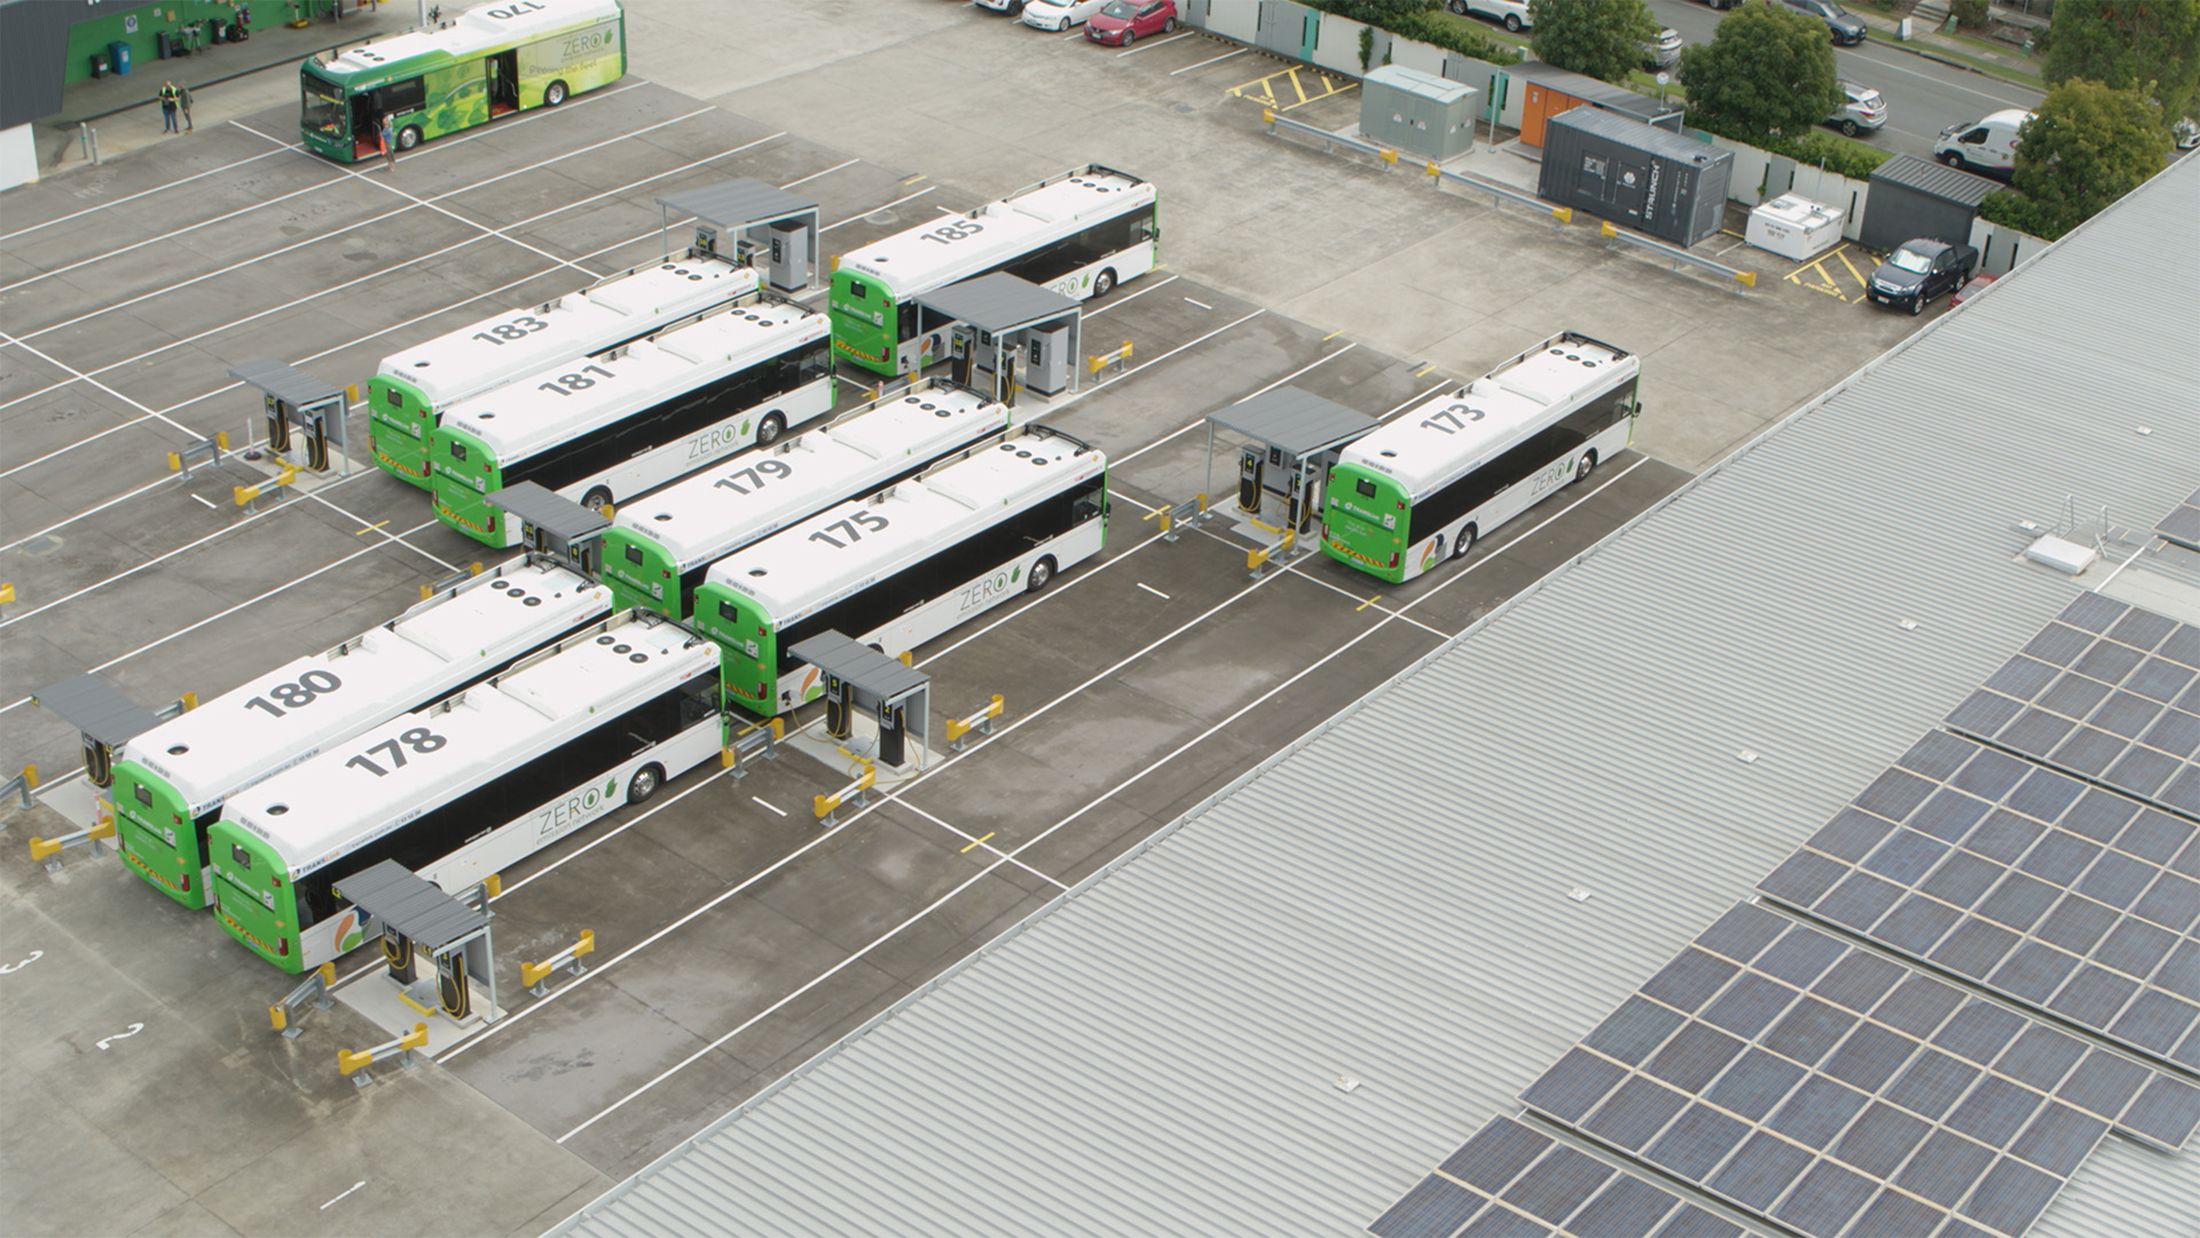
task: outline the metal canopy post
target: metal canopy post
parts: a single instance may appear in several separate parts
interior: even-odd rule
[[[950,354],[969,365],[955,380],[1011,405],[1019,389],[1028,387],[1036,395],[1052,398],[1077,390],[1081,368],[1075,363],[1081,347],[1082,302],[1004,272],[998,272],[951,285],[913,299],[919,308],[949,320],[955,343]],[[981,351],[991,365],[980,365]],[[1023,382],[1015,381],[1020,369]]]
[[[349,476],[351,469],[346,431],[347,391],[280,361],[264,360],[239,364],[226,371],[230,376],[262,392],[270,452],[286,458],[291,446],[290,432],[294,427],[309,435],[303,466],[315,472],[325,472],[329,466],[331,445],[341,458],[340,475]]]
[[[522,523],[522,544],[530,555],[546,557],[593,577],[600,566],[600,535],[613,523],[607,515],[561,496],[530,480],[485,495],[486,504]]]
[[[819,205],[812,200],[754,179],[740,178],[660,196],[661,241],[666,258],[671,256],[670,221],[675,213],[691,218],[697,227],[687,252],[713,255],[750,266],[762,265],[770,286],[789,295],[815,286],[819,273]]]

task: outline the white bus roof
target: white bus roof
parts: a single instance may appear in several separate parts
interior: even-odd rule
[[[882,281],[900,297],[920,294],[977,274],[1040,243],[1073,233],[1097,221],[1156,200],[1155,186],[1132,176],[1102,168],[1090,167],[1063,175],[962,216],[943,216],[886,238],[842,259],[839,266]],[[974,220],[984,225],[978,234],[945,244],[924,239],[955,218]]]
[[[829,333],[829,318],[821,311],[787,301],[752,299],[674,326],[611,355],[562,361],[452,405],[445,413],[443,424],[479,437],[507,469],[514,462],[617,421],[674,396],[759,363],[800,344],[822,339]],[[542,386],[592,363],[612,375],[586,374],[592,385],[576,390],[545,391]]]
[[[1036,494],[1051,493],[1104,471],[1105,456],[1066,437],[1024,433],[900,485],[884,498],[869,497],[841,504],[717,562],[706,579],[757,599],[784,625],[862,586],[906,567],[948,542],[989,525]],[[885,517],[889,524],[838,551],[811,542],[810,537],[861,510]]]
[[[990,429],[1006,429],[1011,411],[967,389],[941,384],[890,398],[868,409],[770,447],[753,449],[617,511],[615,523],[664,546],[683,573],[700,562],[723,555],[743,543],[769,534],[816,507],[820,495],[840,496],[875,488],[920,461],[940,455]],[[716,483],[774,458],[789,466],[792,476],[737,493]]]
[[[194,818],[242,789],[388,717],[445,694],[490,669],[609,611],[609,590],[560,566],[515,562],[494,574],[468,581],[457,590],[420,603],[393,620],[331,650],[292,661],[127,742],[120,754],[166,780],[189,804]],[[316,670],[336,676],[341,686],[279,716],[246,703],[257,697],[282,708],[268,692]]]
[[[539,306],[512,309],[458,328],[382,360],[379,371],[413,385],[439,408],[548,366],[605,349],[758,289],[760,276],[752,268],[707,255],[689,254],[635,267]],[[550,324],[513,339],[475,338],[525,315]]]
[[[350,48],[324,65],[336,73],[369,75],[412,58],[439,53],[459,61],[554,31],[618,18],[622,10],[618,0],[505,0],[465,10],[449,25],[439,29],[408,32]]]
[[[398,716],[230,799],[223,816],[269,841],[294,876],[304,875],[630,707],[716,666],[717,648],[679,626],[630,613],[600,630],[615,642],[601,645],[595,630],[469,691],[450,704]],[[437,751],[416,754],[407,745],[402,766],[374,746],[423,726],[446,741]],[[386,771],[381,776],[349,762],[362,755]]]
[[[1638,373],[1637,358],[1579,336],[1558,336],[1466,386],[1435,396],[1346,447],[1338,460],[1395,478],[1416,497],[1461,475],[1529,431],[1576,408],[1589,396],[1612,388]],[[1430,425],[1432,416],[1456,404],[1482,414],[1458,429],[1445,420]]]

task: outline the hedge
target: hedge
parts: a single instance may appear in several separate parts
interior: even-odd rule
[[[1518,49],[1470,27],[1446,19],[1434,12],[1424,11],[1394,12],[1379,21],[1369,22],[1369,18],[1378,15],[1354,0],[1300,0],[1314,8],[1383,28],[1396,36],[1427,43],[1476,59],[1499,65],[1513,65],[1521,62],[1523,57]],[[1363,68],[1369,68],[1370,39],[1363,37],[1362,48]]]
[[[1758,133],[1709,131],[1812,166],[1855,180],[1866,180],[1874,169],[1890,157],[1890,153],[1868,144],[1825,131],[1814,130],[1792,139]]]

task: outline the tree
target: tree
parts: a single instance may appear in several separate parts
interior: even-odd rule
[[[1658,35],[1660,27],[1642,0],[1531,0],[1532,47],[1539,60],[1608,81],[1622,81],[1630,71],[1644,66],[1645,57],[1642,45]]]
[[[1840,108],[1846,97],[1839,87],[1832,50],[1823,21],[1788,9],[1752,4],[1733,11],[1719,23],[1713,42],[1684,48],[1680,68],[1690,104],[1690,121],[1699,127],[1743,140],[1804,134]]]
[[[2114,89],[2097,82],[2077,79],[2054,86],[2031,120],[2022,127],[2015,157],[2014,186],[2024,197],[2027,223],[2049,240],[2070,230],[2163,169],[2172,142],[2159,105],[2137,89]]]
[[[2050,85],[2077,79],[2095,80],[2115,89],[2139,89],[2157,99],[2170,119],[2191,114],[2200,93],[2200,12],[2200,0],[2091,0],[2055,5],[2042,74]]]

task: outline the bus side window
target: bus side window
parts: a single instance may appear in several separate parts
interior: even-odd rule
[[[391,83],[375,91],[374,96],[376,110],[380,113],[400,114],[420,109],[425,105],[425,87],[422,78],[413,78]]]

